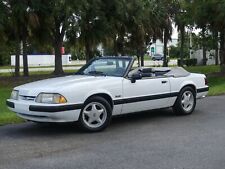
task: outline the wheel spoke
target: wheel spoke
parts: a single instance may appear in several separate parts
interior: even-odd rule
[[[83,113],[89,117],[90,117],[90,111],[88,111],[84,110]]]
[[[98,109],[98,115],[100,116],[104,111],[104,109],[100,109],[99,111]]]
[[[190,101],[191,96],[190,92],[187,96],[187,100]]]
[[[99,117],[96,121],[101,124],[102,124],[102,119],[100,118]]]
[[[97,111],[97,109],[96,104],[93,104],[92,107],[92,111]]]
[[[92,124],[94,121],[95,120],[91,117],[89,117],[88,122],[90,124]]]

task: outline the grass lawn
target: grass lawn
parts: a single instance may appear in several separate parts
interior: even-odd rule
[[[23,120],[16,116],[16,114],[8,110],[8,109],[5,104],[6,99],[9,98],[11,92],[13,88],[13,87],[29,82],[47,78],[55,76],[49,74],[52,72],[31,72],[30,75],[32,75],[28,78],[24,77],[16,78],[10,77],[10,75],[11,74],[0,77],[0,125],[3,125],[13,123],[23,122]],[[208,78],[210,88],[209,93],[209,95],[216,95],[225,94],[225,76],[211,76],[211,74]],[[187,70],[191,72],[198,73],[210,74],[212,73],[219,72],[219,66],[196,66],[194,67],[186,67]],[[73,70],[68,70],[65,72],[69,73],[76,72]]]
[[[12,88],[8,87],[3,88],[2,86],[0,89],[0,125],[14,123],[22,122],[24,121],[20,118],[16,116],[16,114],[9,111],[5,104],[6,99],[9,98]]]
[[[4,125],[6,124],[23,122],[24,120],[16,116],[16,114],[10,111],[6,106],[6,98],[7,100],[10,96],[11,92],[14,87],[22,84],[47,78],[54,77],[54,75],[51,75],[51,72],[31,72],[29,78],[25,77],[18,77],[20,78],[13,77],[9,74],[10,75],[5,75],[0,77],[0,125]],[[71,72],[76,72],[73,70],[64,71],[69,74],[70,73],[71,75]]]
[[[186,67],[184,68],[190,72],[195,73],[201,73],[206,74],[220,72],[220,67],[216,65],[212,65],[208,66],[194,66]]]
[[[215,65],[212,65],[208,66],[198,66],[186,67],[184,68],[190,72],[197,73],[202,73],[208,75],[207,77],[209,84],[210,89],[209,90],[209,94],[207,94],[211,96],[215,95],[218,95],[225,94],[225,76],[214,76],[210,74],[215,73],[221,72],[220,71],[220,67]]]
[[[221,77],[208,77],[209,87],[210,87],[209,92],[209,94],[207,94],[211,96],[216,95],[220,95],[225,94],[225,76]]]

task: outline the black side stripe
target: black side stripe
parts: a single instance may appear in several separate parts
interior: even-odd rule
[[[167,93],[163,94],[153,95],[138,97],[130,98],[122,99],[114,100],[114,105],[124,104],[128,103],[132,103],[145,101],[154,100],[160,99],[173,97],[177,97],[179,93],[180,92],[174,92],[172,93]],[[197,89],[197,93],[205,92],[209,90],[209,87],[207,87],[203,88]]]
[[[29,110],[32,111],[43,112],[47,112],[51,113],[64,111],[75,110],[82,109],[83,105],[84,104],[74,104],[72,105],[55,106],[41,106],[33,105],[29,106]]]
[[[179,92],[175,92],[173,93],[169,93],[154,95],[144,96],[140,97],[128,98],[124,99],[114,100],[114,105],[122,104],[131,103],[139,102],[144,101],[154,100],[166,98],[174,97],[178,96]]]
[[[207,87],[203,88],[197,89],[197,93],[200,93],[209,91],[209,87]]]

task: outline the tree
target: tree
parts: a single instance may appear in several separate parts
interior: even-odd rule
[[[225,1],[216,0],[212,1],[202,1],[204,0],[199,1],[195,0],[196,1],[192,1],[192,5],[194,13],[194,20],[197,26],[198,27],[202,28],[203,39],[207,28],[208,29],[212,32],[219,32],[220,54],[220,62],[221,72],[225,73],[225,42],[225,22],[224,17],[225,19],[225,13],[224,9],[225,5]],[[206,61],[205,54],[203,55],[204,57],[203,62],[205,63]],[[203,45],[205,45],[205,41],[203,40]]]
[[[23,0],[19,1],[15,0],[7,0],[3,2],[5,3],[4,4],[8,9],[8,17],[7,24],[4,26],[7,28],[5,32],[6,32],[7,36],[8,39],[15,42],[16,54],[16,58],[15,75],[18,76],[19,74],[19,68],[20,64],[19,63],[20,49],[20,45],[22,42],[23,64],[23,72],[24,76],[29,76],[28,66],[27,53],[27,40],[30,35],[31,35],[31,31],[32,27],[34,27],[38,25],[38,20],[36,16],[31,9],[32,9],[31,2],[30,4],[28,0]]]
[[[214,36],[215,43],[214,44],[215,50],[218,51],[217,49],[218,47],[218,43],[220,43],[219,56],[220,54],[220,64],[221,72],[224,73],[225,73],[225,34],[225,21],[224,19],[225,15],[225,11],[223,10],[225,6],[225,2],[223,1],[216,0],[212,1],[209,1],[208,4],[208,14],[207,16],[208,20],[209,28],[212,32]],[[217,56],[216,57],[216,63],[218,59],[218,56]],[[216,54],[217,55],[217,52]]]
[[[12,10],[9,5],[9,2],[7,1],[1,1],[0,4],[0,12],[1,10],[0,17],[0,36],[4,38],[1,38],[1,46],[9,46],[9,43],[14,45],[17,50],[16,51],[15,69],[15,76],[19,76],[19,69],[20,65],[19,60],[20,50],[18,53],[19,48],[17,44],[18,44],[19,38],[17,35],[16,30],[17,29],[12,29],[12,23],[13,19],[12,14]]]
[[[105,14],[105,4],[103,0],[94,0],[96,1],[90,0],[85,0],[87,1],[82,1],[82,4],[78,13],[77,14],[79,30],[79,35],[77,39],[78,39],[79,43],[83,45],[85,49],[86,59],[86,61],[88,61],[94,57],[94,51],[96,51],[97,46],[105,40],[106,40],[106,36],[108,35],[109,25],[106,19]]]
[[[163,65],[165,67],[169,66],[168,65],[168,61],[167,58],[168,50],[167,45],[169,40],[171,40],[172,30],[172,20],[174,16],[176,13],[176,8],[177,2],[173,0],[165,0],[161,1],[157,1],[157,10],[159,14],[157,18],[156,16],[156,21],[160,22],[159,23],[159,30],[161,33],[161,36],[160,33],[155,35],[156,38],[159,34],[158,38],[159,38],[163,41],[164,47],[163,54],[164,52]]]
[[[20,1],[13,0],[9,0],[9,3],[11,11],[11,21],[12,27],[15,26],[15,30],[14,35],[17,36],[16,55],[16,72],[18,72],[19,54],[20,43],[22,43],[23,48],[23,72],[24,76],[29,76],[28,66],[27,53],[27,45],[28,27],[27,16],[28,1],[24,0]]]
[[[175,6],[176,6],[175,13],[174,21],[178,29],[180,36],[180,65],[183,66],[183,61],[185,54],[184,56],[185,39],[185,35],[186,33],[185,28],[193,23],[191,15],[192,12],[191,11],[190,2],[186,0],[180,0],[182,1],[178,1]]]
[[[54,49],[55,55],[55,67],[54,74],[59,75],[65,73],[63,72],[62,63],[62,59],[61,48],[63,47],[63,43],[65,36],[65,34],[69,27],[70,23],[74,16],[74,9],[76,8],[75,3],[79,4],[78,1],[66,0],[51,0],[47,1],[41,0],[37,0],[37,1],[36,5],[34,9],[40,21],[41,28],[40,26],[39,32],[45,31],[44,35],[46,40],[51,42],[52,45]]]
[[[127,0],[119,0],[121,1],[115,0],[105,0],[104,3],[104,11],[107,22],[105,23],[110,26],[105,27],[107,28],[107,38],[104,39],[103,43],[105,46],[109,46],[113,48],[112,52],[111,53],[116,56],[120,55],[124,55],[128,54],[126,50],[128,41],[127,42],[128,24],[129,26],[128,20],[129,22],[128,15],[128,9]]]
[[[208,20],[209,13],[209,11],[211,16],[211,12],[210,11],[212,7],[210,1],[200,0],[195,0],[191,2],[192,13],[193,15],[194,22],[197,28],[200,28],[201,30],[202,41],[201,44],[203,51],[203,65],[206,65],[207,61],[206,54],[206,41],[207,35],[206,35],[208,30],[209,18]]]
[[[130,41],[133,45],[132,46],[137,49],[137,56],[141,58],[141,66],[144,66],[144,55],[147,45],[148,45],[153,41],[158,38],[162,40],[163,40],[163,33],[165,30],[164,38],[166,46],[169,39],[170,39],[172,30],[172,26],[170,20],[170,14],[168,9],[166,3],[164,3],[156,1],[148,1],[144,0],[140,1],[138,0],[130,1],[126,3],[131,7],[129,14],[129,23],[130,37]],[[167,64],[166,59],[166,54],[164,61],[165,59],[164,65]],[[165,53],[168,47],[164,47],[166,48]]]

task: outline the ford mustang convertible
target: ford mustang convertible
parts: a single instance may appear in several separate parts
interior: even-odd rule
[[[168,68],[170,67],[156,67],[152,68],[146,67],[133,67],[134,59],[131,57],[100,57],[92,60],[81,68],[78,72],[73,75],[38,81],[15,87],[11,94],[11,98],[5,101],[10,110],[16,112],[18,116],[27,120],[37,122],[71,122],[78,121],[81,127],[89,131],[100,131],[106,128],[109,124],[112,116],[121,114],[144,111],[153,109],[166,108],[172,107],[175,113],[181,115],[186,115],[190,114],[194,111],[196,104],[196,99],[206,97],[209,88],[207,84],[206,76],[202,74],[190,73],[179,67]]]

